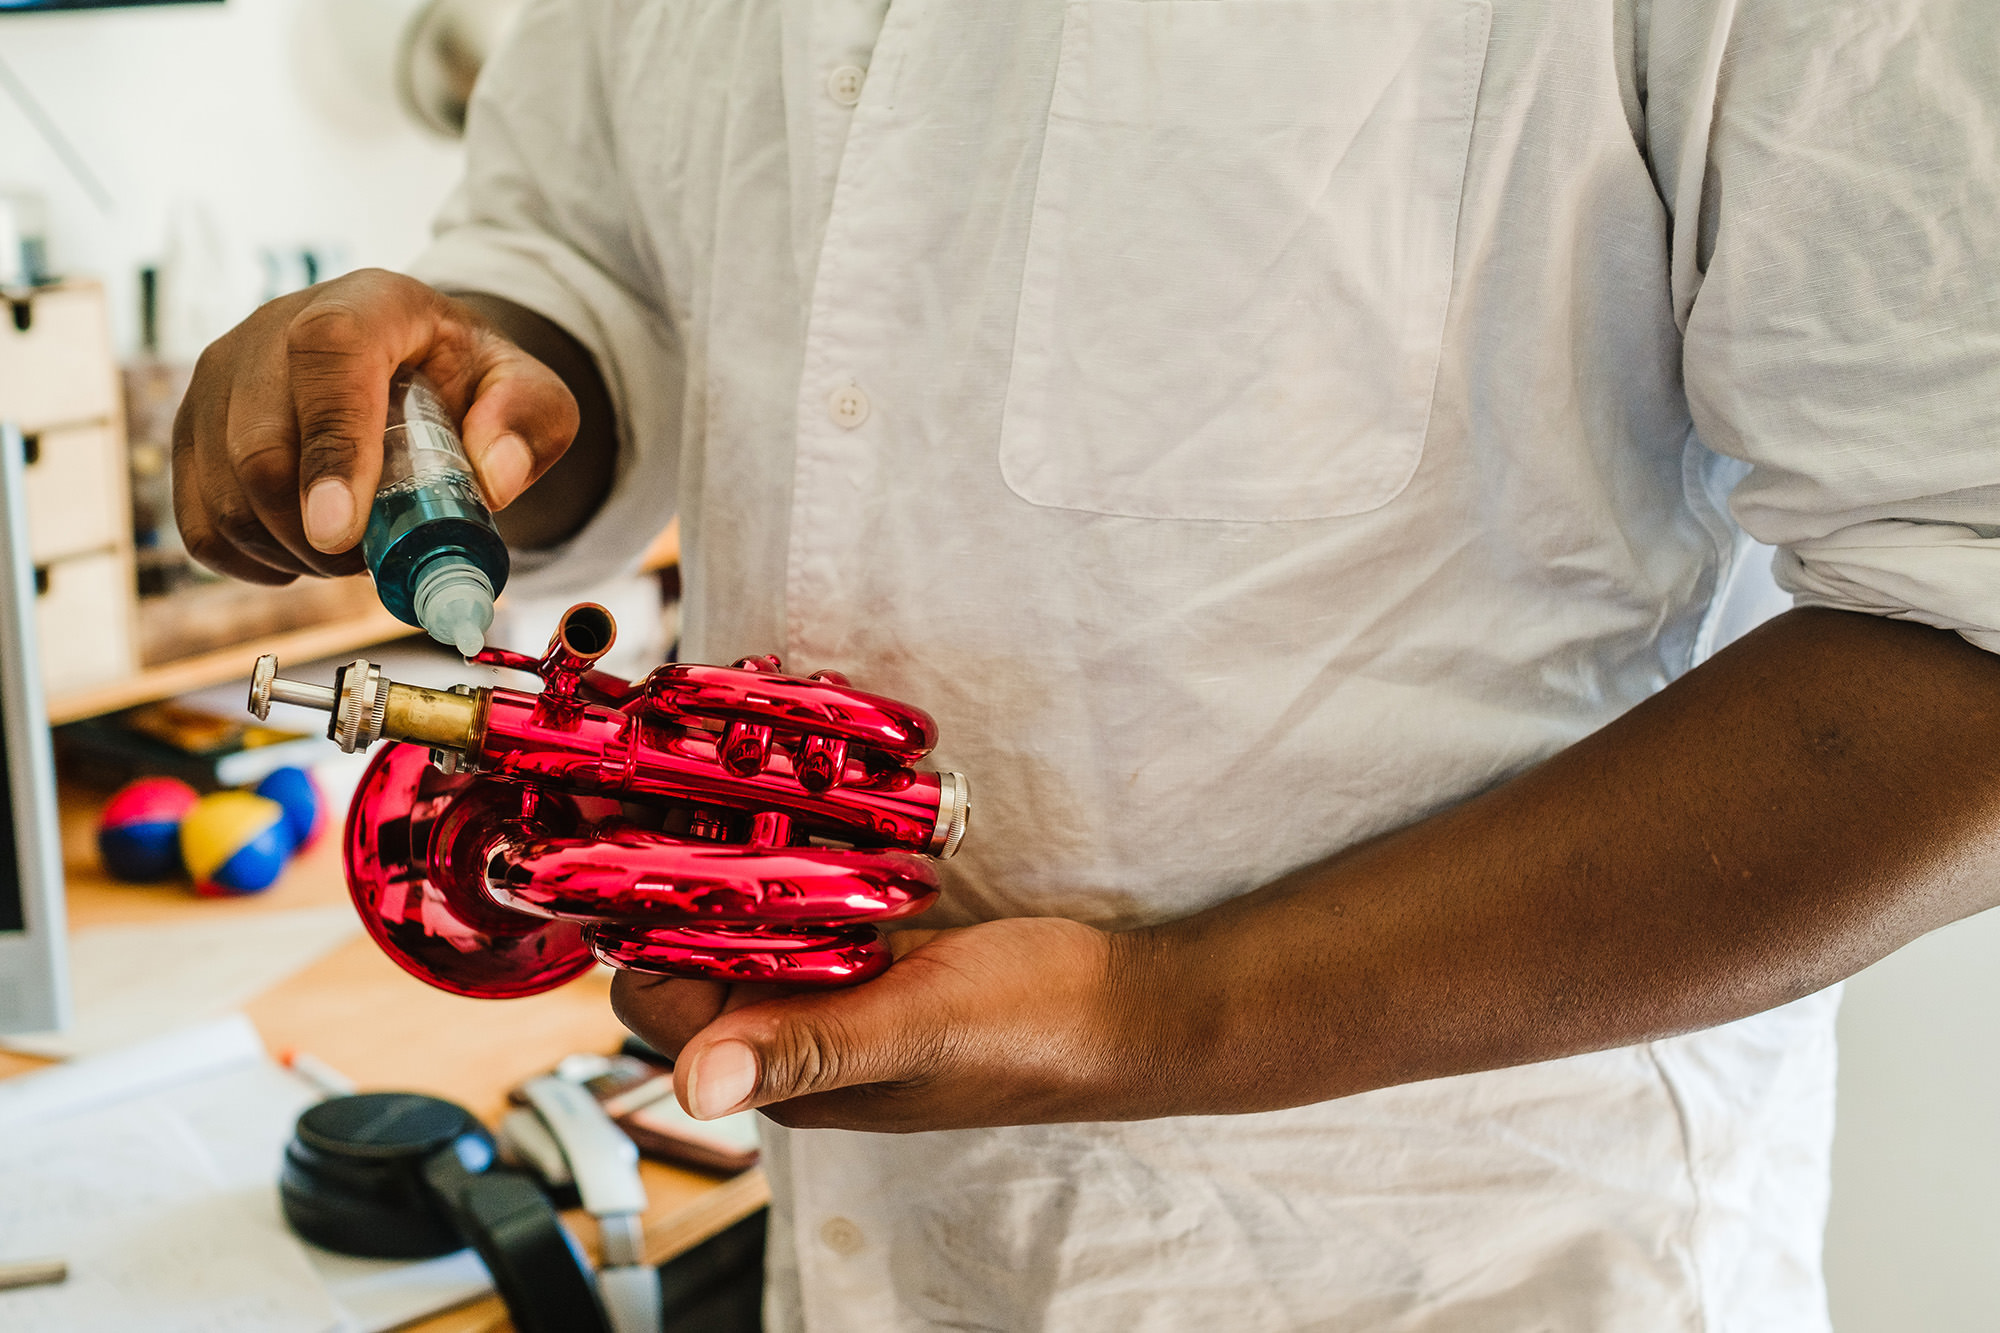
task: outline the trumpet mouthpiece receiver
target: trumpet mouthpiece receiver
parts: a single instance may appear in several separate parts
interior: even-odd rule
[[[478,704],[476,694],[463,689],[446,691],[398,683],[386,678],[379,667],[361,658],[339,669],[331,687],[279,678],[275,655],[259,657],[250,680],[248,711],[263,721],[273,701],[313,708],[330,714],[327,736],[346,753],[364,750],[386,737],[464,751],[474,743],[477,726]]]

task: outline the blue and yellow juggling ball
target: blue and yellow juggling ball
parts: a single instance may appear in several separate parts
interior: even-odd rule
[[[292,765],[276,769],[259,782],[254,789],[257,794],[276,801],[283,807],[290,832],[294,851],[303,850],[315,841],[322,829],[324,804],[315,781],[306,770]]]
[[[249,894],[266,889],[279,877],[294,846],[284,806],[269,798],[245,791],[222,791],[202,797],[181,823],[180,840],[181,855],[197,894],[210,897]]]
[[[140,778],[119,789],[108,802],[98,823],[97,842],[105,872],[122,881],[144,883],[172,878],[181,872],[180,825],[200,797],[188,783],[169,777]]]

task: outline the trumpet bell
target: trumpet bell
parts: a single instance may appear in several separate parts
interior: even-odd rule
[[[439,823],[450,817],[463,798],[479,799],[481,789],[502,785],[471,776],[446,774],[431,764],[426,748],[397,742],[377,751],[354,795],[347,823],[345,861],[349,890],[363,924],[380,947],[406,971],[441,990],[476,998],[515,998],[549,991],[587,972],[597,962],[578,925],[508,910],[491,902],[466,875],[433,873],[432,846]]]

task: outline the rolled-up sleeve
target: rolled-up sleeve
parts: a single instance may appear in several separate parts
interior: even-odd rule
[[[1707,143],[1679,169],[1700,172],[1698,214],[1679,210],[1676,286],[1685,294],[1685,382],[1696,429],[1708,447],[1750,464],[1731,505],[1746,532],[1779,548],[1774,572],[1799,603],[1881,614],[1954,630],[1984,649],[2000,651],[2000,9],[1990,0],[1880,0],[1832,7],[1773,0],[1704,3],[1710,55],[1682,68],[1706,71],[1711,107],[1685,123]]]
[[[622,171],[608,98],[615,32],[598,0],[535,0],[480,77],[467,122],[467,174],[439,217],[433,242],[411,268],[416,277],[442,289],[491,293],[536,311],[565,329],[591,353],[607,386],[619,424],[620,446],[614,487],[599,513],[572,540],[549,552],[516,553],[513,585],[534,595],[582,586],[625,571],[675,512],[685,359],[667,313],[654,262],[638,242],[639,229]]]

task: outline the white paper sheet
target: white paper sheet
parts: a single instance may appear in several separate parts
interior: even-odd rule
[[[318,1099],[316,1091],[269,1060],[254,1026],[238,1014],[0,1084],[0,1258],[65,1257],[72,1275],[63,1286],[0,1293],[0,1328],[12,1333],[93,1333],[99,1329],[224,1333],[246,1330],[377,1333],[477,1297],[491,1289],[490,1277],[471,1250],[419,1262],[353,1259],[301,1243],[283,1223],[275,1185],[284,1147],[299,1113]]]
[[[0,1328],[28,1333],[93,1333],[143,1329],[160,1333],[324,1333],[339,1326],[343,1317],[298,1243],[277,1223],[273,1175],[250,1181],[219,1163],[181,1103],[227,1105],[236,1094],[225,1085],[276,1067],[240,1059],[245,1023],[239,1019],[135,1050],[129,1063],[110,1057],[0,1084],[0,1235],[0,1255],[65,1258],[71,1273],[65,1284],[0,1292]],[[192,1077],[175,1082],[165,1072],[175,1051],[188,1055]],[[286,1123],[284,1110],[267,1104],[264,1120]],[[305,1095],[295,1086],[284,1093],[289,1102]]]
[[[348,1318],[340,1333],[383,1333],[423,1316],[465,1303],[492,1291],[492,1280],[475,1252],[469,1249],[422,1262],[362,1259],[339,1255],[307,1244],[306,1253]]]
[[[261,1038],[245,1017],[236,1014],[129,1045],[112,1054],[79,1060],[26,1076],[0,1080],[0,1140],[13,1123],[71,1115],[173,1086],[203,1079],[261,1061],[265,1055]]]
[[[269,1227],[287,1233],[273,1186],[297,1115],[320,1098],[302,1081],[262,1057],[212,1076],[163,1090],[158,1099],[182,1116],[208,1150],[228,1188],[239,1189]],[[340,1333],[380,1333],[430,1313],[469,1301],[491,1290],[491,1279],[477,1255],[468,1250],[425,1261],[354,1259],[302,1243],[303,1253],[344,1315]]]

